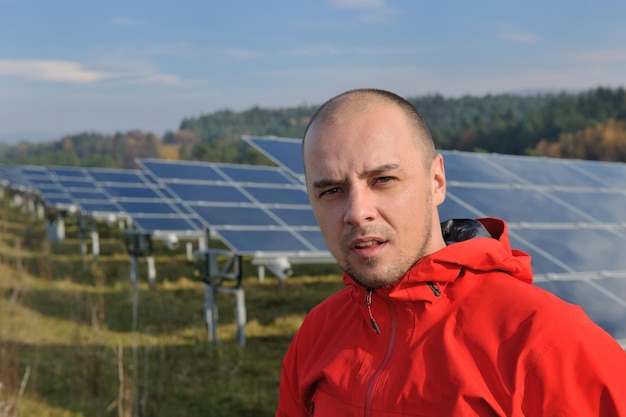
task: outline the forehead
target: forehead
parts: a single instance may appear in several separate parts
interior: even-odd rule
[[[411,128],[402,110],[394,106],[372,107],[355,111],[341,112],[330,120],[321,121],[313,124],[306,135],[303,147],[303,157],[306,171],[310,174],[314,170],[340,172],[344,169],[353,170],[371,169],[375,165],[396,164],[405,165],[420,161],[422,153],[418,146],[415,136],[415,130]]]

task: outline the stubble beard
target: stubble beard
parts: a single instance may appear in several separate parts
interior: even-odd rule
[[[422,241],[416,252],[406,254],[401,252],[402,248],[399,248],[400,252],[394,258],[389,266],[377,268],[381,261],[378,257],[364,259],[355,264],[345,261],[342,267],[347,274],[356,282],[362,286],[369,289],[375,289],[380,288],[394,284],[401,280],[412,266],[420,259],[426,255],[426,249],[429,245],[432,237],[432,217],[425,215],[424,233]],[[395,238],[387,238],[393,234],[387,229],[378,229],[378,231],[370,229],[361,229],[349,234],[349,236],[364,236],[368,234],[373,234],[386,237],[389,245],[394,242]],[[342,244],[345,254],[349,248]],[[345,242],[353,239],[344,238]]]

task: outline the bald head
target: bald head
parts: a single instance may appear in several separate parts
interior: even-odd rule
[[[331,125],[339,122],[345,118],[357,114],[363,113],[378,106],[395,106],[402,111],[413,134],[415,144],[423,156],[423,162],[427,169],[435,156],[435,147],[426,123],[420,114],[411,103],[399,96],[388,91],[376,89],[357,89],[345,92],[330,99],[321,106],[312,117],[305,130],[302,143],[303,151],[309,130],[322,125]]]

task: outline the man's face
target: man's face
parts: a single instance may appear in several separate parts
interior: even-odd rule
[[[377,104],[358,112],[346,111],[335,123],[326,124],[319,122],[313,124],[306,135],[303,155],[310,202],[329,249],[340,265],[358,282],[368,288],[377,288],[397,282],[418,259],[444,246],[439,226],[439,220],[436,208],[445,199],[445,178],[441,156],[437,155],[429,168],[424,168],[422,151],[416,143],[404,113],[398,107],[387,104]]]

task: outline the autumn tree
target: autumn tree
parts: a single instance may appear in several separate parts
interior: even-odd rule
[[[626,162],[626,120],[621,120],[610,119],[605,123],[598,123],[594,126],[583,129],[573,133],[562,133],[559,138],[558,142],[550,142],[543,140],[538,144],[536,149],[538,154],[551,157],[585,159],[591,160],[618,161]]]

